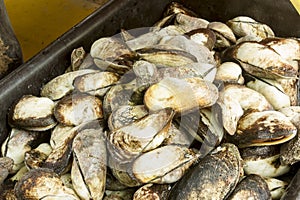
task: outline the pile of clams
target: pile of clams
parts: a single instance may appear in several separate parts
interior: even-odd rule
[[[48,82],[41,88],[40,96],[26,95],[16,101],[10,110],[8,123],[11,127],[11,131],[1,147],[0,169],[1,199],[51,199],[140,200],[153,199],[157,200],[248,199],[291,199],[286,186],[296,187],[292,179],[299,167],[300,155],[300,108],[298,104],[298,76],[300,56],[300,40],[296,38],[284,38],[276,36],[268,25],[246,16],[238,16],[226,22],[210,22],[197,16],[194,12],[177,3],[171,3],[165,12],[163,18],[152,27],[133,30],[121,30],[120,34],[110,37],[103,37],[95,41],[88,53],[82,48],[75,49],[71,56],[71,65],[65,73]]]

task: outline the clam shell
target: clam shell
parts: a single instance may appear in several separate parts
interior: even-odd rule
[[[271,191],[271,195],[272,199],[280,199],[284,193],[288,184],[288,183],[279,179],[273,178],[264,178],[266,182],[268,185],[269,190]]]
[[[8,136],[1,146],[1,155],[5,157],[9,157],[9,158],[13,159],[13,164],[12,173],[14,173],[18,171],[23,165],[24,167],[24,156],[25,152],[30,151],[35,144],[36,143],[40,142],[39,139],[42,135],[37,132],[33,132],[19,129],[12,128]]]
[[[247,114],[240,118],[236,132],[233,136],[229,136],[230,141],[242,148],[244,147],[269,145],[280,144],[288,141],[295,137],[297,133],[297,129],[290,121],[285,115],[280,112],[276,111],[263,111],[259,112],[252,112]]]
[[[215,79],[221,81],[225,83],[231,83],[244,84],[244,79],[242,75],[242,68],[237,64],[233,62],[225,62],[218,66],[217,69],[216,75]]]
[[[42,143],[36,148],[29,151],[25,152],[24,157],[24,162],[25,164],[28,169],[37,168],[41,167],[44,162],[50,154],[52,151],[50,144],[46,143]]]
[[[296,77],[297,72],[292,65],[271,48],[265,45],[255,42],[244,42],[239,44],[234,48],[233,57],[235,59],[240,63],[244,70],[253,75],[258,77],[275,79],[280,78],[287,78]]]
[[[77,90],[81,92],[92,92],[99,89],[108,87],[116,83],[119,79],[120,78],[118,74],[111,72],[94,72],[96,73],[91,73],[79,76],[74,79],[74,83],[73,84],[76,89]]]
[[[82,69],[84,70],[80,70],[72,72],[65,73],[59,76],[58,76],[47,83],[42,87],[40,94],[43,97],[47,97],[53,100],[57,100],[62,98],[63,97],[67,94],[74,90],[73,83],[74,79],[78,76],[85,74],[96,72],[96,70],[88,69]]]
[[[221,107],[222,111],[222,115],[223,125],[226,131],[231,135],[232,135],[236,132],[237,126],[239,120],[245,112],[252,111],[257,111],[270,110],[274,108],[272,106],[263,95],[253,90],[242,85],[228,84],[224,88],[220,93],[219,98],[217,102]]]
[[[262,199],[267,200],[272,200],[270,190],[266,182],[263,178],[258,175],[254,174],[247,176],[242,180],[239,183],[236,187],[233,192],[228,198],[228,200],[243,200],[249,199],[258,200]]]
[[[51,170],[43,168],[33,169],[24,175],[21,179],[15,186],[15,192],[17,199],[58,199],[79,200],[75,192],[71,189],[64,186],[58,175]]]
[[[268,25],[258,22],[251,18],[247,16],[239,16],[227,21],[226,24],[231,28],[235,35],[236,35],[239,37],[248,36],[246,35],[251,35],[259,37],[263,39],[269,37],[274,37],[275,35],[273,31]]]
[[[248,87],[264,95],[267,100],[268,100],[275,110],[279,110],[281,108],[288,107],[291,105],[291,101],[289,96],[286,94],[279,88],[274,85],[270,84],[270,82],[266,81],[265,80],[253,77],[251,77],[251,80],[246,83],[247,87]]]
[[[75,94],[69,95],[60,100],[56,105],[54,109],[54,115],[58,122],[65,125],[71,126],[80,124],[86,122],[101,118],[103,118],[102,107],[102,101],[98,98],[94,96],[85,94],[81,93],[83,94]]]
[[[104,133],[99,129],[86,129],[79,132],[74,138],[72,147],[74,160],[73,161],[71,171],[71,176],[72,182],[74,189],[79,196],[83,199],[90,199],[101,200],[104,194],[106,178],[106,169],[107,163],[106,147],[104,137]]]
[[[181,79],[171,78],[166,78],[148,88],[144,96],[144,103],[149,110],[158,110],[169,107],[180,113],[190,111],[199,108],[209,107],[215,103],[218,97],[218,90],[216,86],[209,82],[197,77],[192,78]]]
[[[12,158],[6,157],[0,157],[0,182],[1,186],[2,184],[9,174],[10,173],[12,172],[13,164],[14,164],[14,160]]]
[[[161,184],[166,183],[172,183],[178,181],[182,177],[185,172],[192,164],[195,161],[196,157],[194,153],[186,147],[182,147],[174,145],[167,145],[150,151],[143,154],[135,160],[132,167],[132,171],[134,176],[139,182],[143,183],[156,182]]]
[[[57,123],[54,117],[53,112],[55,104],[52,100],[46,97],[38,97],[31,95],[24,95],[13,107],[9,115],[9,123],[14,127],[20,127],[27,130],[42,131],[50,129],[54,127]]]
[[[201,28],[207,28],[207,27],[209,23],[207,20],[200,18],[187,15],[183,13],[179,13],[176,15],[176,19],[175,24],[181,28],[186,32],[190,32],[189,31]]]
[[[206,199],[210,199],[221,200],[225,198],[231,193],[237,184],[240,178],[243,174],[242,164],[238,149],[234,144],[225,143],[218,147],[217,147],[213,153],[208,155],[202,159],[178,181],[172,189],[170,194],[168,198],[170,200],[175,200]]]
[[[281,164],[280,161],[280,146],[276,145],[272,145],[274,146],[262,146],[250,147],[242,149],[240,151],[244,164],[243,166],[245,174],[257,174],[263,177],[277,177],[285,174],[290,171],[290,167],[289,165]]]
[[[139,154],[139,153],[148,151],[154,149],[160,145],[167,136],[168,130],[173,117],[175,113],[170,109],[164,109],[154,113],[150,113],[150,114],[126,126],[124,126],[118,129],[113,130],[108,134],[108,138],[111,144],[123,151],[128,152],[135,154]]]
[[[198,44],[206,46],[209,50],[212,50],[214,48],[216,41],[216,36],[214,32],[208,28],[199,28],[186,33],[184,34],[187,36],[193,41]]]
[[[232,43],[235,43],[236,42],[236,38],[234,34],[230,28],[224,23],[220,22],[211,22],[208,24],[208,28],[213,30],[213,31],[217,32],[227,39]]]

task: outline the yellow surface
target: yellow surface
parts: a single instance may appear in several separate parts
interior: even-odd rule
[[[291,0],[291,2],[297,11],[300,16],[300,0]]]
[[[24,61],[26,61],[64,33],[99,7],[99,2],[98,4],[85,0],[4,0],[9,17],[16,35],[20,43],[23,53]]]

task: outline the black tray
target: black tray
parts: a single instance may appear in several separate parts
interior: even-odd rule
[[[110,0],[102,7],[93,13],[60,37],[28,61],[2,79],[0,81],[0,108],[1,112],[0,119],[0,142],[2,143],[6,137],[9,130],[7,123],[7,114],[11,104],[25,94],[31,94],[38,95],[40,90],[41,86],[56,76],[63,73],[70,63],[70,55],[73,49],[82,46],[88,51],[92,43],[97,39],[104,36],[110,36],[119,32],[120,28],[131,29],[141,27],[149,27],[162,17],[162,13],[171,0]],[[239,15],[245,15],[267,24],[273,29],[277,36],[289,36],[300,37],[300,16],[292,5],[289,0],[247,0],[176,0],[197,13],[201,17],[211,21],[225,21]]]

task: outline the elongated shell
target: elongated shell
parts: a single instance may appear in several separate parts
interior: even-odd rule
[[[272,200],[270,190],[266,182],[263,178],[258,175],[254,174],[253,174],[244,178],[236,187],[233,192],[228,198],[228,200],[245,200],[249,199],[258,200],[264,199],[265,200]]]
[[[53,100],[57,100],[61,98],[72,91],[74,89],[73,84],[74,79],[78,76],[85,74],[96,72],[95,70],[89,69],[83,69],[85,70],[80,70],[72,72],[65,73],[59,76],[58,76],[47,83],[42,87],[40,94],[43,97],[47,97]]]
[[[220,147],[217,147],[213,153],[207,156],[202,159],[184,176],[177,183],[172,189],[168,199],[170,200],[174,200],[209,199],[221,200],[225,198],[234,189],[238,182],[241,175],[243,175],[243,172],[241,160],[238,149],[235,145],[227,143],[223,143]]]
[[[192,110],[198,108],[208,107],[212,105],[217,101],[218,95],[218,90],[216,86],[209,82],[197,77],[182,79],[170,78],[166,78],[156,84],[149,87],[144,96],[144,104],[151,110],[159,110],[163,108],[171,107],[173,109],[177,112],[184,112]]]
[[[268,25],[258,22],[251,18],[246,16],[239,16],[227,21],[227,24],[237,36],[241,37],[249,35],[251,35],[259,37],[262,39],[269,37],[274,37],[275,35],[271,28]]]
[[[73,149],[73,156],[74,158],[71,171],[71,176],[72,182],[74,189],[79,196],[84,199],[90,199],[101,200],[104,194],[106,178],[106,170],[107,162],[106,147],[103,135],[104,135],[101,129],[86,129],[81,131],[80,131],[74,139],[72,147]]]
[[[280,78],[286,78],[295,77],[297,74],[297,72],[291,64],[278,54],[278,53],[268,46],[255,42],[244,42],[237,45],[234,50],[233,54],[233,58],[239,61],[244,70],[253,75],[264,78],[269,78],[273,79]]]
[[[290,121],[285,115],[280,112],[276,111],[262,111],[260,112],[252,112],[245,115],[240,119],[238,125],[236,133],[232,136],[230,136],[230,140],[240,147],[258,146],[280,144],[286,142],[290,140],[297,135],[297,129]]]

